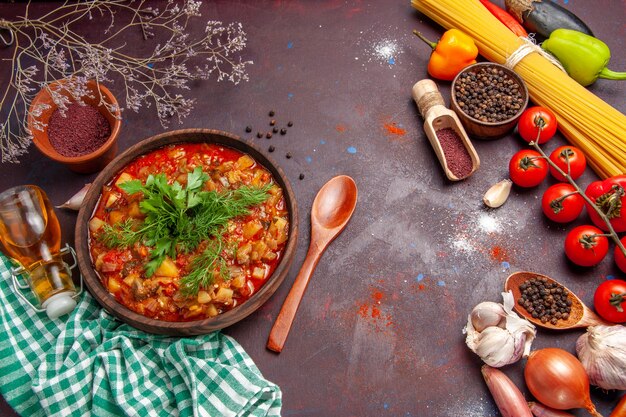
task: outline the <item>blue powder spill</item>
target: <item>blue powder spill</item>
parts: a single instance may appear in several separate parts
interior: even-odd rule
[[[311,163],[312,161],[312,157],[308,156],[304,158],[306,159],[304,160],[308,163]]]
[[[357,149],[355,147],[351,146],[347,148],[347,152],[351,154],[355,154],[357,153]]]
[[[510,265],[509,262],[503,261],[501,264],[502,267],[506,270],[510,269]]]
[[[424,275],[421,273],[416,277],[416,281],[419,282],[423,280],[424,279]]]
[[[446,285],[444,281],[443,280],[439,280],[437,283],[438,286],[443,287]]]
[[[320,144],[324,145],[325,143],[326,145],[326,141],[322,139],[321,141],[320,139]]]
[[[394,57],[390,57],[388,61],[388,64],[391,65],[395,65],[395,59]]]
[[[288,93],[288,97],[289,99],[293,98],[294,94],[292,93]]]
[[[453,209],[455,207],[454,204],[455,203],[449,203],[448,206],[448,208]]]
[[[384,403],[383,406],[385,410],[389,409],[389,405],[388,403]]]
[[[151,62],[146,65],[150,68],[154,68],[154,63],[151,63]]]
[[[615,276],[611,275],[607,275],[606,278],[607,280],[611,280],[615,279]]]
[[[291,42],[288,42],[287,47],[289,49],[291,49],[293,46],[293,42],[289,41]]]

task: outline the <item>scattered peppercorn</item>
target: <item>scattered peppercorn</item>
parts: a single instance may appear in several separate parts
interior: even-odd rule
[[[269,152],[273,152],[275,151],[275,147],[272,145],[270,146],[269,146],[268,150]]]
[[[302,172],[299,176],[299,180],[303,180],[305,176]]]
[[[520,86],[510,76],[500,69],[483,67],[476,72],[470,72],[462,73],[455,84],[454,94],[459,107],[467,115],[483,122],[500,122],[515,116],[521,109],[524,103]]]
[[[293,126],[293,122],[291,121],[290,120],[287,124],[288,127],[292,127]]]
[[[280,130],[276,127],[275,126],[272,130],[274,134],[278,133],[279,131]]]
[[[247,126],[245,129],[246,132],[249,133],[253,130],[252,129],[250,126]]]
[[[280,132],[281,135],[285,135],[287,133],[287,129],[286,128],[282,128],[280,131]]]
[[[266,137],[267,139],[271,139],[272,138],[272,134],[271,132],[267,132]]]
[[[553,325],[557,324],[559,320],[568,320],[571,310],[572,301],[568,298],[569,293],[564,287],[557,283],[549,281],[545,278],[541,278],[537,277],[520,284],[519,288],[522,296],[518,299],[518,304],[531,314],[533,318],[538,319],[543,323],[549,322]]]
[[[287,154],[285,155],[287,159],[290,159],[292,157],[291,153],[287,152],[289,153],[285,153]]]
[[[263,133],[261,132],[257,132],[257,138],[261,138],[263,137]]]
[[[270,126],[274,126],[276,124],[276,120],[272,119],[270,122]]]
[[[270,110],[269,112],[269,116],[272,117],[276,114],[275,113],[274,110]]]

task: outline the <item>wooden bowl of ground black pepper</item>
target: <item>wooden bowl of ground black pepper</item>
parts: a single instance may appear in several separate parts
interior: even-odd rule
[[[27,119],[27,125],[33,136],[33,144],[47,157],[63,164],[73,171],[80,173],[93,173],[101,170],[116,156],[118,139],[121,123],[121,113],[116,98],[105,86],[92,80],[87,81],[85,86],[89,93],[81,98],[79,103],[68,89],[69,80],[64,79],[51,83],[40,91],[31,102]],[[53,99],[51,92],[68,99],[67,110],[62,114]]]
[[[513,71],[502,65],[495,63],[484,62],[471,65],[462,70],[453,80],[451,90],[451,109],[455,111],[469,135],[479,139],[497,139],[509,133],[515,126],[518,120],[528,103],[528,90],[523,80]]]

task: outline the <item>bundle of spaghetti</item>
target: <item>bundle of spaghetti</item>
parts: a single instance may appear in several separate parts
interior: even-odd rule
[[[538,105],[549,108],[556,114],[560,131],[571,144],[582,149],[587,157],[589,164],[601,178],[626,173],[626,116],[579,84],[538,52],[530,52],[512,69],[519,74],[527,85],[531,100]],[[504,64],[509,56],[527,42],[523,39],[518,37],[501,23],[477,0],[413,0],[411,5],[445,28],[456,28],[466,33],[474,39],[481,55],[493,62]]]

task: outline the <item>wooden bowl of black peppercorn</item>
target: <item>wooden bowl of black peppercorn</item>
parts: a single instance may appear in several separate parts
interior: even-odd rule
[[[528,103],[528,90],[523,80],[515,72],[504,66],[496,63],[483,62],[471,65],[462,70],[453,80],[451,90],[451,109],[456,112],[466,131],[470,136],[480,139],[497,139],[509,133],[515,126],[518,120]]]

